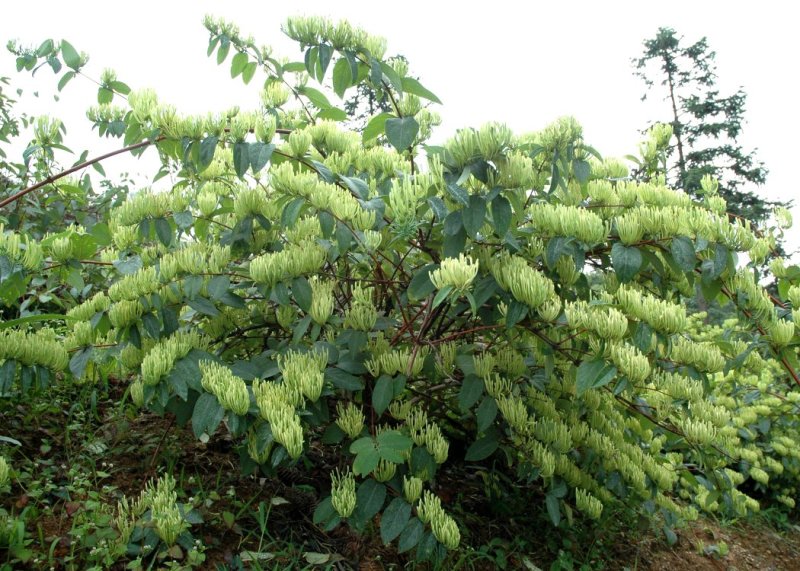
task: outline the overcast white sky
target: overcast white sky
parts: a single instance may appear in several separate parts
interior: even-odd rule
[[[411,71],[443,100],[443,123],[434,138],[440,142],[461,126],[477,126],[492,120],[507,122],[517,133],[540,128],[561,115],[574,115],[584,126],[585,140],[607,156],[635,153],[641,129],[651,120],[668,117],[668,111],[657,102],[641,104],[642,83],[631,75],[630,59],[640,54],[643,40],[654,36],[658,26],[671,26],[692,42],[705,35],[717,55],[719,85],[723,94],[742,86],[748,95],[745,131],[740,140],[747,150],[754,147],[771,172],[762,193],[770,198],[786,200],[798,197],[796,143],[800,127],[797,68],[800,54],[796,32],[796,18],[789,15],[789,2],[691,1],[650,2],[634,1],[509,2],[443,2],[408,0],[401,2],[299,0],[282,2],[209,1],[72,2],[43,0],[5,4],[0,22],[0,40],[19,39],[25,44],[36,44],[46,38],[65,39],[92,57],[86,73],[98,78],[103,67],[112,67],[131,88],[155,87],[161,98],[189,113],[228,108],[235,103],[246,109],[257,105],[258,75],[249,88],[229,79],[229,62],[219,67],[206,54],[208,35],[200,22],[206,12],[231,20],[259,42],[274,46],[276,54],[301,59],[296,45],[283,36],[279,27],[288,15],[307,14],[343,18],[389,39],[389,54],[402,53],[411,61]],[[83,133],[88,122],[82,116],[96,89],[75,79],[56,105],[50,95],[55,82],[45,69],[33,84],[15,72],[11,55],[0,54],[0,76],[10,76],[16,85],[41,91],[40,102],[27,109],[60,116],[85,148],[107,149]],[[800,247],[800,230],[792,229],[792,247]],[[800,227],[800,209],[794,208],[794,217]],[[127,166],[135,173],[141,165]]]

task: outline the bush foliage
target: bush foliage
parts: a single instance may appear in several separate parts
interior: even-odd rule
[[[232,77],[261,88],[261,108],[185,116],[148,89],[130,89],[110,71],[103,72],[97,103],[87,114],[101,136],[117,138],[129,153],[159,153],[161,188],[91,190],[89,180],[50,176],[63,143],[60,120],[35,118],[34,140],[9,175],[2,199],[0,246],[0,393],[16,398],[57,378],[90,383],[110,374],[130,379],[128,396],[139,407],[175,418],[203,441],[224,430],[234,439],[244,473],[273,475],[287,465],[306,469],[335,457],[327,495],[314,512],[315,523],[329,530],[343,522],[363,532],[380,512],[380,537],[425,560],[459,546],[461,530],[435,493],[437,477],[450,466],[500,466],[519,486],[542,490],[542,507],[556,526],[581,518],[601,521],[619,508],[662,515],[668,526],[703,511],[743,515],[774,499],[793,507],[799,469],[796,317],[800,299],[800,269],[775,260],[778,295],[763,290],[754,269],[769,253],[781,228],[759,229],[728,215],[714,179],[704,178],[702,201],[665,186],[662,167],[672,131],[657,125],[639,149],[649,182],[632,181],[623,161],[605,158],[585,143],[579,123],[563,117],[537,133],[517,134],[501,123],[462,129],[441,147],[426,144],[438,120],[438,98],[409,74],[405,60],[383,61],[386,42],[344,23],[297,17],[283,26],[305,54],[301,61],[281,60],[227,23],[208,17],[209,55],[229,64]],[[20,70],[48,64],[59,76],[59,89],[83,72],[88,60],[67,42],[47,41],[33,51],[13,46]],[[362,130],[348,130],[346,114],[332,102],[360,84],[388,98],[392,110],[373,116]],[[684,301],[697,293],[731,307],[730,318],[719,327],[687,313]],[[156,527],[162,540],[173,544],[186,526],[166,494]],[[39,224],[58,203],[63,221]]]

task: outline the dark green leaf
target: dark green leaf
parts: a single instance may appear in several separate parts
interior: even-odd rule
[[[156,234],[159,239],[165,246],[169,246],[172,241],[173,235],[172,228],[168,221],[164,218],[156,218],[154,222]]]
[[[301,210],[305,203],[305,198],[298,197],[289,202],[284,209],[281,216],[281,225],[286,228],[292,227],[296,222],[299,216]]]
[[[458,257],[463,252],[466,243],[467,235],[466,231],[462,228],[455,234],[451,236],[445,236],[443,246],[443,252],[444,257]]]
[[[476,411],[477,429],[479,433],[486,431],[493,423],[496,417],[498,409],[494,398],[486,395]]]
[[[463,225],[469,237],[474,239],[483,225],[486,214],[486,203],[483,197],[472,194],[469,198],[468,205],[462,211],[462,215]]]
[[[496,235],[502,238],[506,235],[510,227],[512,215],[512,210],[510,202],[506,198],[501,195],[497,195],[491,202],[491,209]]]
[[[372,404],[376,414],[380,415],[386,410],[394,395],[392,378],[387,375],[382,375],[376,382],[372,394]]]
[[[346,58],[342,57],[336,63],[333,70],[333,84],[334,92],[341,98],[343,98],[345,91],[351,86],[353,81],[352,70],[350,64]]]
[[[580,184],[584,184],[588,182],[589,177],[591,173],[591,167],[589,162],[584,160],[579,160],[577,159],[572,162],[573,173]]]
[[[402,78],[402,86],[404,91],[440,104],[442,103],[437,96],[420,84],[418,80],[410,77]]]
[[[412,446],[413,442],[411,438],[395,430],[385,430],[378,435],[377,440],[378,445],[381,450],[391,450],[399,452],[405,452]]]
[[[490,456],[499,446],[497,435],[492,432],[477,440],[468,448],[465,457],[465,461],[480,461]]]
[[[199,313],[213,317],[219,316],[219,311],[212,302],[205,298],[199,295],[192,299],[187,301],[187,304],[193,309]]]
[[[390,144],[401,152],[410,147],[414,141],[419,131],[419,125],[413,117],[406,117],[402,118],[391,118],[386,120],[385,125],[385,133]]]
[[[446,189],[449,195],[457,202],[465,206],[469,205],[469,195],[465,189],[456,183],[446,183]]]
[[[71,71],[64,74],[59,81],[57,85],[58,91],[61,91],[71,79],[75,77],[75,72]]]
[[[560,503],[558,498],[552,493],[548,493],[546,496],[546,505],[548,514],[554,526],[558,526],[561,520],[561,516]]]
[[[314,106],[321,110],[327,109],[332,107],[326,96],[320,91],[310,87],[306,86],[298,89],[298,92],[306,96]]]
[[[214,136],[209,136],[201,141],[199,147],[199,153],[198,157],[200,170],[205,169],[212,162],[218,142],[218,137]]]
[[[407,525],[411,515],[412,506],[401,497],[396,497],[391,501],[382,514],[380,526],[380,533],[383,543],[387,545],[401,534]]]
[[[682,271],[689,272],[694,270],[697,260],[693,243],[691,239],[685,236],[679,236],[672,239],[671,250],[674,259]]]
[[[484,388],[483,380],[476,375],[466,375],[462,383],[458,398],[460,410],[464,413],[481,398]]]
[[[81,379],[87,365],[91,358],[94,350],[90,346],[79,350],[73,354],[69,362],[69,370],[76,379]]]
[[[364,389],[364,384],[361,378],[346,372],[336,367],[328,367],[325,372],[325,377],[335,386],[341,389],[349,391],[358,391]]]
[[[297,277],[292,282],[292,293],[299,307],[305,312],[309,312],[312,304],[312,290],[308,281],[305,277]]]
[[[255,174],[262,170],[270,159],[275,148],[275,145],[261,142],[250,143],[249,150],[249,162],[252,168],[252,172]]]
[[[621,282],[625,283],[629,281],[639,272],[642,267],[643,259],[642,255],[638,248],[625,246],[621,243],[617,242],[612,247],[611,257],[614,270]]]
[[[319,44],[319,56],[318,63],[319,67],[317,71],[316,79],[321,83],[324,78],[325,74],[330,63],[333,53],[333,47],[327,44]]]
[[[415,517],[410,519],[401,534],[398,543],[398,553],[403,553],[415,547],[421,539],[424,533],[424,526],[418,518]]]
[[[378,450],[373,448],[372,449],[359,452],[353,462],[353,471],[355,475],[365,476],[372,472],[377,467],[380,457]]]
[[[386,497],[386,486],[370,478],[365,481],[359,486],[356,494],[357,498],[356,508],[352,517],[358,522],[365,524],[369,522],[382,508]]]
[[[317,525],[321,525],[326,523],[335,517],[337,517],[337,513],[332,504],[332,500],[330,496],[328,496],[318,504],[313,514],[313,523]]]
[[[438,267],[436,264],[428,264],[418,270],[410,282],[409,281],[408,294],[409,298],[415,300],[419,300],[423,299],[432,293],[436,289],[429,277],[431,272]]]
[[[577,371],[576,393],[579,397],[588,390],[595,388],[599,388],[609,383],[617,375],[617,369],[612,365],[607,364],[603,359],[595,359],[582,362]]]
[[[380,68],[382,72],[387,78],[394,89],[401,95],[403,91],[403,87],[402,80],[399,74],[388,64],[384,62],[380,62]]]
[[[230,278],[225,275],[219,275],[211,278],[208,283],[207,288],[209,295],[212,300],[218,301],[227,293],[230,286]]]
[[[247,170],[250,165],[249,144],[241,141],[234,144],[233,153],[234,170],[239,178],[243,178]]]
[[[224,410],[217,400],[215,396],[209,393],[203,393],[196,401],[192,417],[192,426],[194,434],[198,439],[204,433],[211,435],[215,432],[224,415]]]

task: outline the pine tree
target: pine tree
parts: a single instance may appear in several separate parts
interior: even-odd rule
[[[768,171],[753,151],[747,151],[737,142],[742,131],[747,95],[741,88],[731,95],[723,96],[717,86],[715,58],[716,54],[709,46],[705,37],[689,46],[672,28],[660,28],[654,39],[645,40],[643,55],[632,60],[636,74],[648,87],[641,100],[647,99],[657,82],[666,90],[665,99],[670,105],[670,119],[664,122],[673,126],[674,142],[668,150],[669,167],[668,178],[670,183],[694,195],[700,194],[702,177],[708,173],[719,180],[719,194],[727,201],[729,213],[760,224],[766,221],[775,207],[787,204],[767,200],[756,193],[756,187],[764,185]]]

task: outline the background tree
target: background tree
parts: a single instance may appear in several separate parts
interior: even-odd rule
[[[746,94],[741,88],[731,95],[723,96],[717,88],[715,53],[708,45],[706,37],[688,46],[672,28],[659,28],[655,37],[644,42],[644,51],[641,56],[632,60],[636,74],[648,87],[641,100],[646,99],[657,82],[666,90],[665,99],[670,104],[670,118],[666,122],[673,126],[674,142],[668,149],[669,170],[668,175],[669,182],[694,195],[701,194],[701,179],[707,174],[719,179],[719,195],[727,201],[728,213],[743,217],[755,223],[764,223],[774,207],[787,204],[767,200],[757,194],[753,188],[764,184],[768,172],[763,163],[756,158],[754,151],[746,151],[738,142],[744,121]]]

